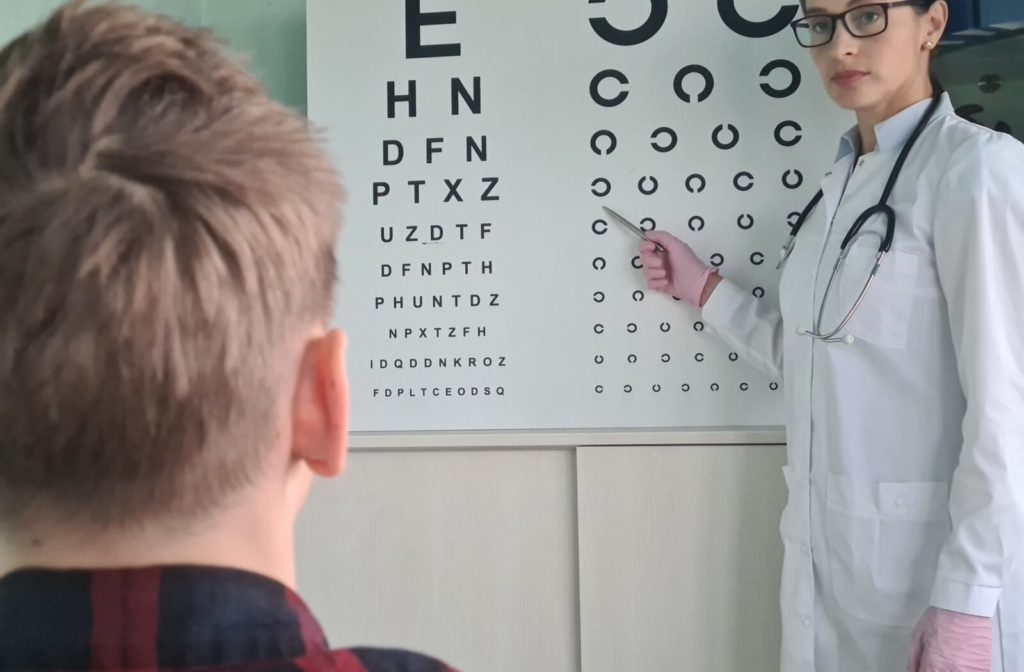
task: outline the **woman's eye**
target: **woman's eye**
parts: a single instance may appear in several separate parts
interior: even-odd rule
[[[828,34],[831,29],[831,21],[826,19],[827,20],[813,20],[808,22],[808,25],[811,32],[818,35]]]
[[[857,21],[860,25],[870,26],[878,22],[882,17],[881,13],[877,10],[871,9],[858,14]]]

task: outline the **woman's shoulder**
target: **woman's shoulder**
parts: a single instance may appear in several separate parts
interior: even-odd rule
[[[949,165],[972,165],[977,167],[979,171],[989,172],[993,169],[1010,171],[1018,176],[1024,176],[1024,144],[1009,134],[984,127],[954,114],[949,114],[942,121],[937,140],[949,154]]]

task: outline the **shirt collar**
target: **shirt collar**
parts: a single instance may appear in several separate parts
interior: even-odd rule
[[[93,670],[206,668],[297,658],[328,649],[323,632],[299,597],[283,585],[261,576],[233,569],[194,567],[168,567],[94,572],[25,570],[0,580],[0,670]]]
[[[918,102],[878,124],[874,127],[878,149],[882,153],[897,152],[902,149],[929,106],[931,98]],[[851,154],[856,155],[860,148],[860,137],[858,128],[855,126],[841,136],[836,161],[840,160]],[[939,106],[934,114],[933,119],[953,113],[954,109],[948,94],[943,91]]]

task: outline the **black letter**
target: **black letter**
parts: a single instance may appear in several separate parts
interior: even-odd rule
[[[799,10],[799,5],[788,5],[781,7],[774,17],[764,22],[752,22],[745,19],[737,12],[735,5],[735,0],[718,0],[718,11],[724,23],[734,32],[744,37],[755,38],[769,37],[786,29],[791,21],[795,18]]]
[[[481,92],[481,77],[475,76],[473,82],[474,91],[471,98],[469,94],[461,80],[457,78],[452,78],[452,115],[456,117],[459,113],[459,96],[463,99],[474,114],[480,114],[482,109]]]
[[[473,153],[476,153],[479,160],[486,162],[487,160],[487,136],[485,135],[480,138],[480,144],[476,143],[475,139],[471,137],[467,137],[467,163],[471,163]]]
[[[426,180],[412,180],[407,183],[414,188],[414,203],[419,204],[420,202],[420,187],[426,184]]]
[[[799,123],[792,121],[782,121],[776,128],[774,134],[776,141],[781,145],[785,147],[790,147],[799,143],[802,138],[802,128]],[[792,128],[795,132],[794,137],[788,140],[783,137],[782,133],[785,128]]]
[[[591,139],[591,147],[593,152],[598,155],[609,155],[614,152],[617,146],[617,139],[614,133],[608,130],[602,130],[595,132]],[[608,147],[606,150],[602,150],[598,144],[598,140],[603,137],[608,139]]]
[[[712,137],[713,144],[720,149],[727,150],[734,148],[738,143],[740,138],[738,129],[732,124],[720,125],[714,129]],[[726,141],[721,140],[721,135],[724,130],[728,130],[731,136],[730,140]]]
[[[417,115],[416,108],[416,82],[413,80],[409,80],[409,94],[401,96],[396,95],[395,86],[395,81],[389,81],[387,86],[388,104],[388,118],[392,119],[396,117],[395,109],[396,102],[408,102],[409,106],[409,116],[414,119]]]
[[[628,31],[615,28],[603,17],[593,18],[589,21],[595,32],[603,39],[612,44],[620,46],[633,46],[638,45],[652,38],[663,26],[667,17],[668,7],[667,0],[651,0],[652,8],[648,19],[638,28]],[[603,3],[605,0],[587,0],[591,4]]]
[[[383,165],[388,166],[400,164],[404,157],[404,148],[401,142],[396,140],[385,140],[383,146],[384,159],[383,160]],[[389,157],[389,148],[393,147],[397,149],[397,158],[391,160]]]
[[[742,191],[748,191],[754,187],[754,177],[748,172],[744,171],[737,174],[734,179],[734,185],[737,190]],[[741,180],[747,180],[746,184],[741,184]]]
[[[761,70],[760,75],[767,78],[775,69],[785,69],[791,74],[791,83],[783,89],[776,89],[766,82],[762,83],[761,88],[766,94],[774,98],[785,98],[796,92],[799,88],[802,80],[801,73],[798,67],[790,61],[783,59],[778,59],[770,62]]]
[[[803,174],[798,170],[788,170],[783,174],[782,181],[784,186],[790,189],[797,189],[803,184]]]
[[[604,107],[614,107],[620,104],[626,100],[629,94],[628,90],[621,91],[618,95],[613,98],[605,98],[601,96],[598,87],[603,80],[610,78],[614,79],[624,86],[628,85],[629,81],[627,77],[618,70],[608,69],[600,72],[593,78],[590,87],[590,94],[595,103]]]
[[[498,185],[499,179],[498,177],[486,177],[481,180],[488,185],[481,198],[481,201],[496,201],[500,200],[500,195],[491,195],[491,194],[495,187]]]
[[[657,151],[664,153],[671,151],[676,147],[678,140],[678,136],[671,128],[665,127],[661,127],[653,132],[651,136],[652,142],[652,147]],[[659,145],[656,141],[656,137],[663,134],[667,134],[670,139],[668,145]]]
[[[693,193],[700,193],[704,191],[707,185],[706,179],[700,174],[691,174],[686,180],[685,185],[688,192]],[[699,183],[699,187],[695,187],[691,184],[695,182]]]
[[[427,164],[432,164],[433,155],[443,152],[442,148],[436,147],[436,143],[444,143],[444,138],[427,138]]]
[[[449,202],[453,197],[457,199],[458,203],[464,201],[458,192],[459,185],[460,186],[463,179],[457,179],[454,183],[447,179],[444,180],[448,187],[449,191],[444,201],[445,203]]]
[[[406,48],[407,58],[423,58],[461,56],[461,46],[457,44],[423,45],[421,32],[422,26],[456,24],[456,11],[421,13],[420,0],[406,0]]]
[[[649,176],[643,176],[638,183],[638,188],[641,193],[648,196],[653,194],[658,190],[659,184],[656,178]]]
[[[707,68],[701,65],[694,64],[685,67],[680,70],[675,77],[674,86],[676,94],[683,102],[690,103],[692,98],[689,93],[684,90],[682,85],[685,77],[690,74],[700,74],[704,79],[704,87],[697,97],[698,102],[703,102],[709,97],[713,90],[715,84],[713,75]]]

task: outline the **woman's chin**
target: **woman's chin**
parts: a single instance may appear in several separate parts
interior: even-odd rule
[[[876,101],[877,96],[872,96],[869,92],[858,86],[853,87],[840,85],[833,83],[829,83],[827,87],[829,96],[837,106],[843,109],[851,111],[872,107]]]

